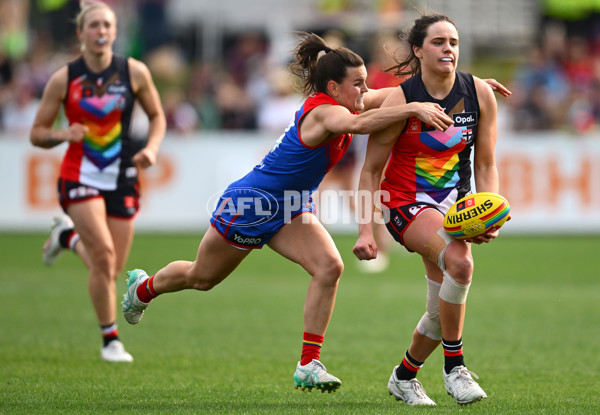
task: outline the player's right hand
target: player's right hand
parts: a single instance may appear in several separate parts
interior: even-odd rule
[[[435,128],[440,131],[445,131],[453,124],[453,120],[447,115],[439,104],[426,102],[418,102],[416,106],[416,117],[425,123]]]
[[[369,260],[377,258],[377,245],[373,237],[365,237],[361,236],[357,241],[352,251],[359,260]]]
[[[89,132],[89,128],[88,127],[78,123],[72,123],[67,130],[67,141],[72,142],[79,142],[83,140],[85,134]]]

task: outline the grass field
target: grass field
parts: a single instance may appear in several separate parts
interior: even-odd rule
[[[430,397],[439,404],[434,408],[413,408],[395,401],[386,391],[387,379],[409,344],[411,331],[423,312],[425,283],[419,257],[394,250],[389,270],[379,274],[362,274],[351,254],[354,236],[335,237],[346,264],[335,311],[320,358],[344,384],[334,395],[292,389],[292,375],[301,350],[302,310],[308,278],[297,265],[285,261],[268,249],[252,254],[231,277],[209,293],[185,292],[162,296],[149,308],[139,326],[129,326],[119,313],[120,336],[136,361],[131,364],[109,364],[99,359],[100,338],[87,293],[86,271],[75,256],[67,252],[51,269],[41,265],[40,250],[45,234],[0,234],[0,414],[128,413],[321,414],[463,413],[468,414],[577,414],[600,413],[600,284],[597,267],[600,252],[600,237],[502,237],[490,245],[473,247],[476,265],[463,340],[468,367],[477,373],[489,399],[463,408],[445,393],[441,374],[443,358],[437,350],[418,374]],[[150,235],[138,234],[135,240],[127,268],[142,267],[152,273],[171,260],[194,258],[199,235]],[[125,288],[124,276],[119,285],[119,296]]]

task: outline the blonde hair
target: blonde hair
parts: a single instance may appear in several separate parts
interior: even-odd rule
[[[111,11],[115,18],[115,23],[117,19],[116,14],[112,8],[107,4],[101,1],[97,0],[80,0],[80,6],[81,10],[77,15],[75,19],[76,26],[78,30],[82,30],[84,25],[85,17],[90,11],[103,8]]]

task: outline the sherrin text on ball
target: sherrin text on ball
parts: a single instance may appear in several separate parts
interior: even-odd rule
[[[459,200],[449,209],[444,218],[443,226],[447,233],[454,238],[459,239],[466,239],[481,235],[491,230],[499,229],[509,218],[510,206],[507,200],[501,195],[489,192],[478,192],[465,197]]]

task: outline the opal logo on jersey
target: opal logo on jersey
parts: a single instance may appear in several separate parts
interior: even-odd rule
[[[109,84],[106,88],[107,92],[112,95],[123,95],[127,92],[127,88],[125,85],[121,84]]]
[[[453,114],[452,116],[454,123],[454,127],[467,126],[471,126],[477,123],[477,113],[475,112],[463,112],[465,113]]]
[[[273,218],[279,210],[279,203],[270,193],[256,188],[229,188],[222,194],[217,193],[210,197],[207,206],[207,210],[212,213],[215,220],[225,224],[230,224],[235,223],[235,227],[244,227],[253,226],[267,222]]]

